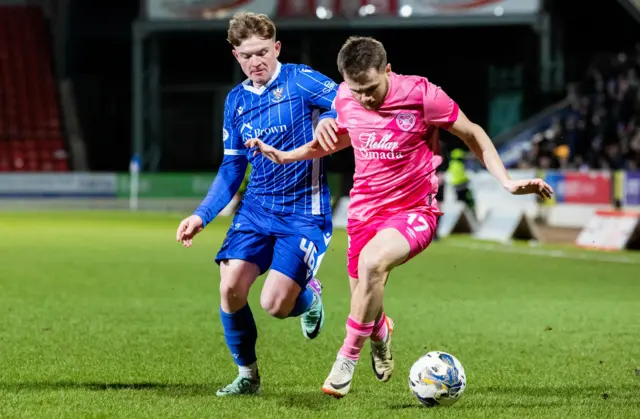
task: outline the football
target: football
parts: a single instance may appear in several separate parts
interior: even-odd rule
[[[451,406],[460,399],[466,387],[466,375],[463,367],[459,360],[449,353],[437,351],[432,351],[423,356],[416,361],[411,368],[409,374],[409,386],[412,392],[416,397],[424,406],[431,407],[440,405],[445,406]]]

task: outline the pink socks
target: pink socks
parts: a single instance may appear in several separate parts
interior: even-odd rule
[[[339,352],[339,355],[348,359],[355,361],[359,359],[360,353],[366,339],[370,337],[372,341],[376,342],[385,341],[389,332],[386,319],[386,315],[383,311],[381,318],[377,322],[363,323],[359,323],[350,316],[348,317],[346,325],[347,335]]]
[[[339,352],[340,356],[356,361],[359,359],[361,350],[366,340],[372,333],[374,329],[374,322],[366,323],[363,324],[356,321],[349,316],[346,325],[347,335]]]
[[[386,314],[383,311],[381,318],[375,323],[370,339],[375,342],[383,341],[387,338],[388,330],[386,318]]]

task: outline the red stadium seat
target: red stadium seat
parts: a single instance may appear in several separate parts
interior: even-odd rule
[[[0,105],[0,171],[69,171],[67,150],[61,130],[60,113],[52,64],[51,42],[44,16],[40,8],[33,6],[0,6]]]

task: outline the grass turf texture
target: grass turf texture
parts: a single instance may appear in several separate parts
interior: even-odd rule
[[[189,250],[179,246],[174,240],[178,214],[78,213],[0,213],[0,417],[222,417],[226,418],[409,417],[638,417],[640,413],[640,344],[640,255],[625,253],[626,263],[596,260],[596,254],[563,247],[564,255],[594,255],[594,259],[575,259],[528,253],[526,245],[515,252],[464,247],[472,241],[457,238],[435,243],[427,252],[394,271],[388,284],[385,308],[398,325],[394,337],[395,375],[389,383],[377,383],[371,370],[367,343],[349,396],[338,401],[321,394],[321,387],[344,337],[344,324],[349,308],[349,290],[345,266],[346,234],[337,230],[319,274],[324,284],[326,319],[324,332],[313,342],[303,339],[298,319],[272,320],[259,306],[260,278],[249,298],[259,329],[258,352],[263,383],[260,397],[217,398],[214,391],[234,378],[236,370],[225,345],[218,315],[218,270],[213,260],[230,220],[224,218],[210,225]],[[422,409],[407,388],[407,374],[412,362],[429,350],[449,351],[459,358],[467,370],[468,388],[462,399],[452,408]]]

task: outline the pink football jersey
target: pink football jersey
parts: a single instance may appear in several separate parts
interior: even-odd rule
[[[340,85],[334,105],[338,113],[337,122],[341,130],[349,132],[355,157],[354,184],[350,194],[351,201],[347,218],[363,221],[374,215],[389,214],[421,206],[430,206],[434,212],[440,214],[435,198],[438,187],[438,182],[435,171],[443,160],[439,154],[438,127],[447,127],[457,120],[459,110],[458,105],[440,88],[422,77],[401,75],[391,72],[389,76],[390,84],[386,99],[378,111],[370,111],[360,105],[344,82]]]

